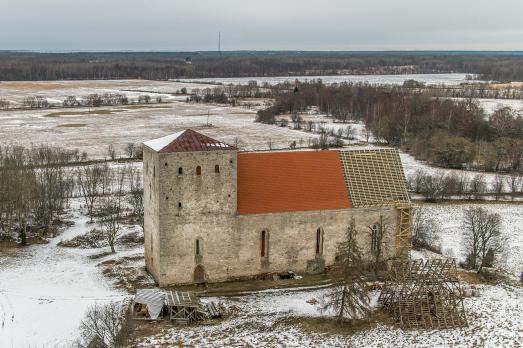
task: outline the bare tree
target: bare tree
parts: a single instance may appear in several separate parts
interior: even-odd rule
[[[505,185],[505,181],[504,177],[500,175],[496,175],[495,178],[494,182],[491,188],[491,191],[494,195],[496,200],[500,200],[499,199],[502,195],[504,191]]]
[[[430,218],[428,211],[422,207],[416,207],[414,211],[412,223],[412,234],[413,236],[412,243],[415,248],[425,248],[434,251],[439,251],[439,247],[437,246],[439,237],[438,238],[439,230],[438,225],[434,219]]]
[[[464,219],[463,224],[465,231],[465,238],[468,254],[467,259],[467,263],[470,268],[476,269],[479,274],[488,261],[486,257],[490,249],[493,252],[499,252],[502,250],[501,239],[501,216],[496,213],[492,213],[481,207],[471,207],[464,210]]]
[[[93,222],[94,212],[96,202],[98,198],[101,181],[102,178],[100,174],[101,170],[99,165],[94,165],[92,166],[86,166],[80,167],[77,171],[77,184],[81,191],[82,196],[83,196],[87,211],[91,223]]]
[[[113,144],[109,144],[107,149],[107,153],[109,156],[111,160],[115,160],[117,155],[116,152],[115,148],[114,148]]]
[[[325,295],[323,299],[322,310],[333,309],[336,313],[337,322],[342,322],[348,319],[353,323],[358,319],[366,317],[370,311],[368,291],[364,275],[362,253],[357,243],[356,238],[357,232],[354,219],[351,219],[350,225],[347,229],[345,240],[338,244],[337,251],[335,273],[336,278],[334,287]]]
[[[128,347],[130,343],[131,321],[128,315],[126,304],[119,302],[111,302],[106,304],[102,304],[96,303],[90,307],[80,325],[80,333],[86,347],[90,345],[93,340],[97,340],[100,345],[105,347],[118,348]]]
[[[115,253],[115,240],[119,237],[121,230],[120,222],[122,217],[123,207],[122,202],[124,194],[124,188],[125,170],[121,169],[117,175],[117,183],[112,195],[103,197],[100,207],[100,215],[98,219],[98,223],[102,231],[103,235],[110,247],[112,253]]]
[[[135,155],[135,144],[133,143],[128,143],[126,146],[126,153],[129,158],[133,158]]]
[[[512,195],[512,201],[515,197],[516,193],[523,189],[523,177],[521,174],[513,173],[505,177],[505,180],[508,187],[509,188]]]
[[[143,184],[142,177],[137,169],[131,166],[128,171],[129,175],[130,187],[130,194],[128,198],[128,201],[132,208],[132,214],[138,218],[141,227],[144,228],[144,216],[143,193]]]

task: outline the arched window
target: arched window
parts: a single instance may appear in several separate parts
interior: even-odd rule
[[[183,169],[184,168],[180,167],[178,169],[178,174],[183,174]]]
[[[316,243],[315,245],[316,247],[315,252],[316,250],[316,255],[322,255],[323,249],[323,230],[321,227],[316,230]]]
[[[219,165],[215,165],[214,173],[215,172],[216,173],[220,173],[220,166]]]
[[[269,236],[267,231],[266,230],[262,230],[261,232],[260,239],[260,256],[263,257],[267,257],[268,255],[268,240]]]
[[[202,172],[201,167],[202,166],[197,166],[196,169],[196,175],[200,176],[201,174],[201,170]]]

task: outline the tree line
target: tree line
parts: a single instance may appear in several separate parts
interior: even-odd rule
[[[223,52],[219,55],[215,52],[84,52],[62,53],[14,52],[5,51],[0,53],[0,75],[3,80],[55,80],[78,79],[123,79],[136,78],[156,80],[187,78],[306,75],[387,74],[424,73],[448,73],[452,72],[473,73],[486,80],[509,81],[523,81],[523,55],[512,53],[475,53],[471,54],[451,52],[291,52]]]
[[[277,115],[286,114],[303,113],[312,107],[342,122],[353,120],[363,121],[367,128],[371,130],[378,142],[401,147],[418,158],[438,166],[463,169],[475,169],[495,171],[521,171],[523,167],[523,117],[509,107],[498,108],[489,118],[477,101],[473,99],[458,100],[434,97],[429,94],[413,91],[400,86],[378,86],[356,83],[344,83],[332,85],[326,85],[319,80],[297,83],[294,90],[279,94],[272,106],[257,113],[257,122],[275,123]]]
[[[78,197],[83,199],[86,212],[93,223],[95,218],[113,251],[114,242],[120,231],[120,222],[126,217],[133,217],[143,228],[143,189],[141,173],[134,166],[128,166],[118,169],[113,168],[106,162],[87,162],[87,154],[80,154],[78,150],[70,150],[44,145],[34,145],[30,147],[16,146],[0,146],[0,240],[16,241],[23,245],[28,244],[28,238],[43,239],[47,237],[54,237],[63,223],[62,217],[72,198]],[[129,144],[126,149],[128,156],[140,157],[135,145]],[[115,147],[109,146],[108,151],[116,156]],[[125,217],[123,211],[130,211]]]

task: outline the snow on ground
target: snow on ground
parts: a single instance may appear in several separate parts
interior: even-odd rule
[[[40,81],[20,82],[6,81],[0,83],[0,99],[8,100],[12,102],[16,105],[21,103],[25,97],[32,96],[41,96],[48,99],[49,103],[55,105],[59,105],[68,96],[76,96],[79,100],[90,94],[102,94],[106,93],[115,94],[123,94],[127,96],[130,101],[136,101],[140,95],[150,95],[154,99],[159,96],[165,101],[184,100],[186,96],[175,96],[171,95],[185,87],[189,93],[193,89],[212,88],[216,86],[191,83],[184,83],[165,81],[139,80],[69,80],[65,81]]]
[[[269,77],[252,77],[230,78],[209,78],[183,79],[179,81],[192,82],[200,82],[231,84],[240,84],[245,85],[252,81],[256,81],[259,85],[266,83],[273,85],[284,82],[294,82],[295,80],[306,81],[321,79],[324,83],[329,84],[347,82],[377,84],[390,84],[399,85],[404,83],[404,81],[411,79],[431,85],[441,85],[439,84],[453,85],[467,82],[466,77],[467,74],[457,73],[451,73],[447,74],[412,74],[390,75],[348,75],[326,76],[291,76]]]
[[[502,204],[486,203],[484,204],[426,204],[422,206],[427,210],[429,216],[435,220],[440,229],[439,241],[441,245],[441,251],[447,256],[456,258],[460,261],[464,261],[466,257],[466,251],[464,246],[463,227],[463,218],[464,210],[470,207],[482,207],[491,212],[500,214],[502,218],[502,224],[501,229],[503,238],[506,238],[504,253],[498,257],[498,261],[497,265],[503,268],[518,278],[523,271],[523,205],[519,204]]]
[[[300,317],[328,316],[333,313],[321,313],[316,306],[305,302],[313,298],[320,300],[326,289],[306,290],[273,290],[240,297],[207,299],[221,302],[228,306],[237,306],[240,310],[225,321],[215,324],[185,327],[175,327],[162,334],[143,339],[139,347],[159,347],[182,346],[215,347],[225,346],[248,347],[266,346],[271,347],[466,347],[479,346],[483,347],[520,346],[523,342],[523,316],[520,315],[523,308],[523,289],[506,286],[480,286],[482,297],[465,299],[465,308],[469,322],[469,327],[461,329],[443,330],[403,330],[387,325],[382,325],[350,335],[330,334],[309,331],[294,324],[281,321],[293,316]],[[372,296],[375,306],[377,294],[373,292]]]
[[[481,98],[477,98],[478,103],[485,111],[487,117],[493,114],[495,110],[501,107],[508,107],[512,108],[515,112],[523,113],[523,100],[517,99],[495,99]],[[464,98],[449,98],[455,100],[464,100]]]
[[[5,323],[0,328],[0,348],[21,347],[67,347],[78,337],[78,327],[88,307],[96,302],[105,302],[123,299],[126,293],[114,289],[104,277],[96,264],[102,260],[89,260],[88,255],[101,251],[58,247],[57,243],[61,240],[69,239],[86,232],[94,226],[87,223],[89,219],[79,213],[79,200],[73,200],[70,219],[75,220],[75,225],[66,229],[64,233],[45,244],[33,245],[21,250],[15,257],[0,256],[0,320]],[[129,250],[124,249],[120,252],[117,247],[118,254],[132,254]]]
[[[307,144],[307,140],[317,137],[317,135],[254,122],[255,110],[241,107],[220,106],[209,104],[191,104],[183,102],[175,102],[166,104],[135,108],[129,106],[111,107],[102,107],[91,110],[92,114],[78,114],[77,111],[90,112],[87,108],[74,109],[72,114],[52,115],[61,111],[68,113],[71,109],[36,110],[24,111],[16,110],[0,111],[0,137],[2,145],[11,144],[26,145],[44,143],[88,152],[91,158],[107,158],[107,146],[112,143],[120,154],[128,143],[139,143],[171,134],[187,128],[191,128],[229,144],[234,144],[236,137],[240,139],[244,150],[267,149],[270,140],[274,148],[288,147],[293,140]]]
[[[510,175],[503,174],[489,173],[477,171],[468,171],[456,169],[442,168],[431,166],[422,161],[418,160],[413,156],[407,153],[400,152],[400,156],[405,174],[406,178],[413,177],[419,169],[427,174],[436,175],[444,174],[448,175],[452,173],[459,174],[459,175],[464,174],[468,178],[469,182],[474,177],[481,174],[485,179],[486,184],[489,189],[494,185],[497,177],[501,177],[505,180]],[[505,181],[504,186],[504,192],[510,192],[510,189]]]

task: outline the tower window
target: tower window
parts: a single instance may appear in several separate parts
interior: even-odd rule
[[[183,174],[183,169],[184,168],[180,167],[178,169],[178,174]]]
[[[182,204],[180,201],[178,204],[178,208],[181,209],[182,208]]]
[[[196,255],[200,255],[200,240],[198,239],[196,239],[195,244],[195,253]]]
[[[216,173],[220,173],[220,166],[219,165],[215,165],[214,173],[215,172]]]
[[[267,257],[268,255],[268,241],[269,235],[267,231],[266,230],[262,230],[261,232],[260,241],[260,256],[263,257]]]
[[[168,166],[168,162],[165,162],[165,166],[167,167]]]
[[[317,229],[316,234],[316,245],[315,243],[316,249],[315,248],[316,255],[321,255],[323,251],[323,230],[321,227]]]
[[[202,172],[201,166],[197,166],[196,169],[196,175],[200,176],[201,174],[201,170]]]

